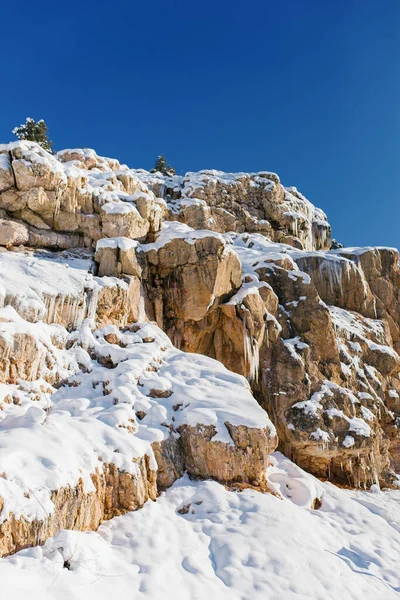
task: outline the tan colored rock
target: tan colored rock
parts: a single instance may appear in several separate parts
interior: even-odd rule
[[[88,149],[67,149],[57,153],[57,157],[62,163],[73,162],[77,161],[83,164],[85,168],[90,169],[97,166],[98,157],[94,150]]]
[[[284,267],[273,263],[257,269],[259,276],[270,284],[279,298],[278,318],[282,326],[281,338],[276,339],[260,354],[260,364],[269,367],[262,369],[258,394],[263,404],[272,416],[278,431],[281,450],[301,466],[318,476],[354,487],[369,486],[378,481],[385,486],[392,485],[394,480],[390,456],[391,438],[396,436],[394,428],[398,408],[385,406],[382,399],[388,389],[393,387],[400,369],[400,359],[392,347],[392,340],[389,327],[385,321],[380,322],[340,308],[328,307],[320,301],[316,288],[306,274],[291,269],[288,262]],[[316,266],[322,257],[313,255],[300,265],[307,269],[326,297],[339,304],[355,302],[355,294],[359,293],[364,301],[363,288],[368,286],[360,273],[350,265],[345,272],[338,271],[337,282],[332,276],[332,271]],[[371,301],[372,296],[369,291],[367,298]],[[341,279],[345,284],[341,290]]]
[[[229,423],[229,404],[228,402],[225,425],[232,441],[228,442],[213,440],[217,432],[214,425],[203,425],[201,421],[201,413],[197,414],[200,421],[197,425],[176,425],[175,417],[162,424],[171,431],[171,435],[162,441],[153,442],[152,446],[158,466],[157,483],[159,490],[170,486],[185,470],[192,477],[212,478],[225,483],[239,483],[262,485],[265,481],[265,474],[269,461],[269,454],[275,449],[277,442],[274,430],[264,426],[233,425]],[[152,398],[170,398],[174,402],[174,389],[172,381],[172,389],[153,389],[148,395]],[[101,354],[97,358],[105,367],[113,369],[118,367],[102,346]],[[103,337],[109,344],[120,343],[117,332],[108,330]],[[177,416],[180,410],[190,410],[190,402],[185,407],[178,403],[172,407]],[[137,413],[137,419],[145,419],[146,413]],[[243,401],[248,402],[245,388],[243,394]],[[162,365],[164,359],[160,358],[156,361]],[[146,343],[153,343],[155,339],[148,339]],[[130,326],[122,331],[132,331]],[[92,355],[96,353],[96,348],[92,348]],[[164,351],[169,352],[167,343]],[[153,367],[153,371],[157,372],[157,367]],[[220,392],[216,389],[217,398]],[[114,394],[111,387],[109,393]]]
[[[145,219],[149,220],[151,216],[154,209],[154,199],[149,196],[150,195],[143,193],[141,195],[140,192],[135,194],[134,198],[136,207],[141,217]]]
[[[243,296],[240,302],[235,302],[235,296],[229,301],[218,306],[215,310],[211,310],[201,322],[175,322],[175,328],[167,331],[174,343],[186,351],[204,354],[220,361],[229,369],[246,377],[252,382],[253,389],[257,389],[257,384],[264,354],[267,348],[276,341],[279,331],[279,326],[275,318],[277,311],[277,298],[272,289],[267,287],[259,289],[261,293],[249,293]]]
[[[27,227],[21,223],[14,222],[8,220],[0,219],[0,246],[8,246],[24,244],[28,241],[29,235]]]
[[[203,478],[212,478],[227,484],[239,482],[255,485],[259,485],[265,481],[265,475],[269,462],[269,454],[276,448],[276,437],[271,437],[268,430],[248,428],[243,426],[233,426],[227,423],[227,427],[234,444],[230,445],[220,442],[211,442],[212,438],[215,434],[215,429],[211,426],[202,426],[192,427],[184,426],[180,428],[180,434],[186,471],[192,476]]]
[[[97,248],[95,258],[96,261],[99,265],[98,274],[100,277],[105,276],[112,276],[117,275],[118,255],[118,248],[116,244],[115,247],[108,246]]]
[[[171,196],[169,217],[172,221],[177,219],[196,229],[208,229],[221,232],[236,231],[260,232],[275,241],[285,243],[301,249],[314,250],[330,248],[330,227],[325,215],[322,211],[316,208],[294,188],[284,188],[276,174],[267,172],[253,173],[225,173],[217,171],[201,171],[197,173],[187,173],[180,185],[180,189],[169,189],[166,182],[163,193]],[[149,178],[147,183],[158,193],[160,186],[158,180]]]
[[[149,231],[150,227],[148,220],[142,218],[134,206],[127,203],[120,203],[119,208],[120,212],[116,212],[113,206],[109,204],[104,205],[101,209],[100,213],[101,217],[101,226],[104,237],[126,237],[139,240],[144,241]]]
[[[9,320],[4,319],[0,326],[0,382],[6,384],[17,384],[19,380],[31,382],[41,378],[51,384],[59,382],[62,376],[63,367],[57,363],[57,350],[64,347],[66,339],[65,332],[60,332],[59,328],[38,324],[32,327],[28,323],[19,321],[19,324],[12,316]]]
[[[87,247],[94,247],[96,241],[104,237],[124,236],[142,241],[159,230],[163,212],[160,202],[156,202],[152,193],[131,171],[122,169],[117,160],[100,157],[91,149],[62,151],[55,157],[33,142],[18,142],[9,146],[10,151],[1,153],[2,177],[4,184],[0,189],[0,207],[39,230],[51,229],[63,235],[58,240],[53,236],[43,238],[44,247],[74,247],[76,242]],[[40,244],[41,236],[34,234],[32,238],[35,246]],[[77,233],[76,237],[64,237],[69,233]],[[9,155],[13,161],[10,165]]]
[[[121,271],[126,274],[135,276],[140,278],[142,275],[142,268],[141,264],[143,261],[143,256],[139,260],[139,255],[144,253],[138,252],[136,246],[126,246],[124,247],[120,247],[119,255],[119,259],[121,263]]]
[[[24,191],[36,187],[41,187],[47,190],[53,191],[66,188],[66,177],[63,169],[58,161],[50,154],[41,148],[36,144],[31,144],[31,148],[27,145],[22,145],[12,150],[12,166],[18,190]]]
[[[60,152],[58,160],[29,142],[10,148],[18,189],[14,189],[8,166],[0,175],[0,207],[5,223],[29,232],[28,245],[55,249],[84,246],[91,248],[104,236],[121,239],[97,245],[96,257],[100,278],[75,298],[47,297],[46,322],[60,322],[70,330],[87,315],[103,325],[155,319],[178,347],[219,359],[230,369],[248,377],[259,400],[272,414],[280,436],[280,449],[320,477],[331,478],[346,485],[363,486],[378,481],[389,486],[393,480],[390,464],[398,464],[400,405],[393,393],[399,393],[400,349],[400,277],[397,251],[390,249],[343,249],[327,254],[313,251],[330,247],[330,227],[323,212],[313,206],[294,188],[284,188],[273,173],[229,174],[213,171],[189,173],[183,178],[144,177],[141,171],[134,172],[88,149]],[[244,294],[239,259],[218,235],[200,235],[190,241],[178,236],[164,245],[142,246],[134,241],[153,242],[168,204],[168,219],[179,220],[197,229],[226,232],[256,232],[300,251],[296,252],[280,247],[274,259],[259,262],[256,273],[267,285]],[[219,454],[227,459],[227,471],[248,469],[245,460],[234,465],[227,449],[211,444],[210,431],[188,431],[187,454],[195,456],[194,475],[219,469],[229,481],[230,475],[216,461]],[[2,368],[6,378],[28,377],[38,359],[38,349],[31,348],[28,338],[15,341],[16,359],[5,341]],[[189,466],[181,454],[184,435],[177,446],[172,438],[155,449],[160,468],[159,485],[164,487]],[[49,355],[39,370],[51,381],[54,357]],[[8,220],[11,216],[25,221],[29,226]],[[164,195],[167,202],[154,198],[153,194]],[[362,428],[371,430],[369,436],[361,434]],[[28,354],[37,357],[33,364]]]
[[[321,302],[316,289],[309,280],[308,276],[298,271],[285,270],[273,265],[257,269],[260,279],[270,284],[277,295],[281,304],[290,310],[290,320],[297,333],[310,345],[312,359],[319,363],[327,377],[335,377],[339,371],[339,355],[335,341],[335,335],[328,308]]]
[[[155,499],[159,491],[169,486],[186,471],[193,477],[212,478],[226,484],[238,483],[257,486],[263,489],[270,453],[275,449],[277,441],[273,428],[267,426],[268,420],[262,410],[258,408],[254,420],[255,425],[260,418],[260,427],[224,423],[232,442],[214,441],[216,430],[214,426],[198,424],[194,426],[182,425],[174,429],[174,418],[166,425],[171,431],[170,438],[153,443],[154,455],[158,465],[158,472],[154,471],[154,464],[147,454],[134,459],[135,475],[120,470],[112,463],[104,464],[102,470],[98,469],[91,474],[94,491],[86,491],[81,479],[75,487],[62,487],[52,492],[51,498],[55,509],[41,521],[29,521],[10,512],[0,526],[0,556],[4,556],[26,547],[41,544],[63,528],[84,531],[96,529],[102,521],[141,507],[149,499]],[[128,331],[138,331],[131,326],[120,331],[111,327],[99,332],[97,336],[89,339],[91,357],[106,368],[115,369],[129,357],[129,349],[124,357],[123,352],[115,355],[115,362],[108,358],[103,346],[95,341],[103,336],[106,343],[111,347],[116,344],[122,349],[128,346],[121,338]],[[173,391],[154,389],[150,395],[152,399],[173,397]],[[239,379],[238,383],[243,389],[243,401],[251,403],[251,395]],[[172,350],[171,361],[176,359],[176,351],[168,347],[168,340],[165,339],[166,348],[162,346],[162,353]],[[157,364],[163,362],[156,345],[153,346]],[[98,370],[93,370],[92,386],[97,385]],[[152,344],[156,341],[153,337],[143,337],[143,343]],[[108,395],[113,394],[112,383],[105,381]],[[148,366],[153,366],[154,360],[150,350]],[[91,370],[87,369],[84,376],[91,380]],[[135,432],[134,419],[129,419],[133,424],[131,434]],[[69,381],[67,385],[74,385],[74,381]],[[172,410],[180,410],[179,404]],[[137,418],[144,418],[145,412]],[[3,502],[0,497],[0,511]],[[221,395],[217,387],[216,394]],[[157,367],[151,369],[156,373]],[[27,375],[21,372],[22,377]]]
[[[322,300],[328,304],[355,311],[373,318],[375,314],[375,302],[362,270],[352,261],[334,254],[308,254],[304,255],[295,255],[295,259],[300,269],[310,276]]]
[[[322,300],[328,304],[358,312],[369,318],[382,318],[388,321],[395,348],[400,350],[400,277],[398,253],[395,249],[385,248],[362,248],[353,250],[344,249],[327,254],[296,255],[295,259],[300,268],[309,274]]]
[[[153,307],[154,314],[161,327],[165,320],[201,321],[212,307],[215,307],[236,290],[241,284],[241,266],[236,254],[230,250],[218,236],[210,236],[196,239],[194,245],[183,238],[177,238],[166,244],[157,251],[151,250],[145,255],[149,264],[147,273],[144,280],[149,300]],[[154,285],[148,285],[148,280],[154,280]]]
[[[132,195],[138,192],[142,189],[142,184],[138,178],[133,175],[130,171],[117,171],[116,175],[117,179],[121,182],[123,190],[128,194]]]
[[[29,246],[37,248],[42,248],[65,249],[83,247],[83,237],[81,234],[67,233],[60,233],[50,230],[37,229],[33,227],[29,227],[29,235],[28,242]]]
[[[67,186],[58,197],[59,207],[60,210],[66,213],[79,213],[90,214],[94,212],[93,201],[93,193],[87,188],[88,180],[79,170],[79,175],[75,177],[67,176]]]
[[[26,200],[22,194],[15,189],[13,187],[7,191],[0,193],[0,208],[12,213],[12,212],[22,210],[26,205]]]
[[[390,346],[383,346],[371,344],[366,351],[365,359],[367,363],[375,368],[384,376],[388,376],[395,372],[400,372],[400,356],[395,351],[391,351]]]
[[[55,510],[42,521],[27,521],[23,517],[18,519],[11,512],[6,520],[0,524],[0,557],[9,555],[24,548],[41,545],[48,539],[63,529],[69,529],[81,531],[88,531],[97,529],[101,522],[111,518],[139,508],[149,499],[155,499],[157,495],[156,478],[155,472],[151,470],[147,455],[137,459],[138,475],[134,476],[128,473],[119,471],[113,464],[104,464],[102,471],[97,471],[91,476],[96,492],[86,492],[81,479],[75,488],[69,487],[55,490],[52,495]],[[0,496],[0,511],[2,501]]]
[[[22,198],[26,201],[27,207],[31,210],[52,221],[54,218],[54,214],[57,208],[57,202],[56,193],[48,192],[48,193],[41,187],[32,187],[32,188],[20,194]]]
[[[123,325],[130,321],[137,321],[140,310],[140,283],[138,279],[134,277],[129,277],[127,282],[111,282],[102,286],[98,293],[96,305],[96,321],[100,327],[108,324]]]
[[[66,212],[59,210],[54,215],[54,220],[53,227],[55,231],[60,232],[78,232],[80,229],[81,221],[81,217],[80,213],[76,213]]]
[[[40,361],[44,354],[44,350],[37,344],[35,339],[32,335],[20,333],[15,333],[10,344],[9,336],[5,336],[4,334],[0,334],[0,379],[1,383],[16,383],[17,379],[21,378],[30,381],[35,380],[40,369]]]
[[[14,214],[15,217],[22,220],[29,225],[33,226],[37,229],[46,230],[50,230],[51,226],[36,213],[29,209],[30,208],[26,208],[22,210],[15,213]]]
[[[365,248],[355,252],[347,252],[345,248],[339,253],[357,263],[362,271],[376,302],[376,317],[386,319],[389,325],[395,348],[400,353],[400,281],[399,254],[396,249],[388,248]]]

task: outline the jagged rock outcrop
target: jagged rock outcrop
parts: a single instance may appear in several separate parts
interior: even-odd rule
[[[380,482],[387,486],[396,481],[392,470],[398,464],[397,449],[399,405],[393,401],[398,385],[397,381],[399,358],[395,350],[398,323],[396,258],[387,259],[392,268],[370,270],[378,273],[383,300],[374,293],[357,257],[373,251],[348,251],[346,256],[333,252],[305,252],[244,234],[235,237],[225,236],[225,242],[245,266],[240,287],[238,283],[222,301],[211,302],[211,287],[204,302],[198,285],[186,285],[177,274],[184,264],[195,271],[200,261],[190,243],[199,238],[204,240],[205,232],[189,230],[170,222],[154,246],[119,239],[100,242],[96,258],[104,272],[123,273],[125,269],[140,281],[148,315],[156,319],[177,346],[191,352],[198,352],[218,359],[230,369],[248,377],[259,400],[272,416],[278,430],[281,448],[302,466],[321,477],[331,478],[345,484],[359,486]],[[370,342],[362,344],[363,356],[350,359],[354,371],[347,367],[343,356],[344,336],[352,336],[351,322],[358,319],[360,328],[384,333],[367,337]],[[364,417],[370,413],[370,386],[363,381],[363,372],[369,380],[373,369],[379,373],[381,380],[375,386],[372,424]],[[308,412],[308,401],[328,388],[318,420]],[[342,331],[335,312],[328,305],[344,310],[346,321]],[[330,420],[322,415],[332,408],[343,413],[343,418]],[[353,431],[353,418],[360,419],[363,425]],[[334,395],[325,382],[338,386]],[[379,249],[372,252],[378,262]],[[184,312],[187,305],[193,312]],[[202,273],[202,282],[208,278]]]
[[[195,173],[188,173],[183,177],[167,177],[160,174],[152,174],[141,170],[136,172],[142,181],[158,195],[164,197],[167,201],[169,219],[182,221],[194,229],[206,229],[223,233],[231,231],[240,232],[260,232],[274,241],[286,243],[296,247],[309,250],[330,249],[330,227],[325,214],[310,203],[295,187],[285,188],[281,185],[279,178],[275,173],[261,172],[252,174],[244,173],[228,173],[212,170],[206,170]]]
[[[396,352],[400,352],[400,282],[399,253],[397,249],[389,248],[358,248],[356,249],[343,249],[339,251],[343,257],[344,256],[356,263],[362,271],[370,289],[375,299],[375,309],[374,316],[380,319],[384,319],[388,323]]]
[[[142,276],[151,319],[156,321],[170,336],[178,340],[182,335],[185,328],[203,320],[207,314],[232,295],[241,286],[241,266],[237,256],[221,237],[210,234],[205,236],[195,235],[190,240],[180,237],[176,237],[159,247],[144,246],[146,263]]]
[[[275,339],[279,332],[279,325],[276,319],[278,304],[277,296],[267,283],[252,283],[252,278],[242,284],[241,266],[237,255],[229,244],[220,236],[208,232],[197,232],[172,223],[167,225],[155,244],[142,244],[123,238],[101,240],[98,244],[95,258],[99,265],[99,273],[105,275],[128,274],[134,278],[140,288],[146,317],[155,321],[165,331],[176,346],[186,351],[201,353],[221,361],[231,370],[254,379],[258,378],[258,356],[261,345]]]
[[[18,219],[28,227],[30,245],[38,247],[66,248],[83,246],[93,247],[99,238],[121,236],[143,240],[157,232],[163,215],[171,220],[179,220],[196,229],[206,229],[218,232],[238,231],[260,232],[274,240],[309,250],[326,249],[330,247],[330,226],[323,212],[315,207],[294,187],[284,188],[276,174],[267,172],[230,174],[217,171],[203,171],[170,178],[140,170],[131,170],[114,159],[100,157],[91,149],[64,150],[53,156],[33,142],[18,142],[0,146],[1,163],[0,168],[0,209],[4,209],[6,218]],[[158,197],[165,197],[167,204]]]
[[[354,267],[351,261],[338,261],[336,256],[304,253],[254,238],[239,236],[233,243],[242,262],[246,261],[247,251],[251,250],[252,264],[247,264],[260,281],[268,282],[279,299],[278,320],[282,329],[279,336],[263,346],[258,358],[260,367],[258,381],[252,384],[257,396],[267,409],[277,427],[281,449],[305,468],[323,478],[330,478],[344,484],[355,486],[371,485],[377,481],[386,486],[396,482],[393,470],[398,468],[397,446],[400,405],[397,398],[399,383],[399,356],[395,350],[387,310],[376,319],[375,305],[379,300],[373,293],[362,270]],[[393,297],[398,292],[395,268],[386,281]],[[356,309],[355,297],[359,293],[359,313],[340,306]],[[328,301],[340,307],[327,306],[320,297]],[[373,310],[372,319],[363,315],[369,311]]]
[[[18,226],[20,230],[18,238],[12,230],[6,238],[6,229],[0,237],[0,245],[27,244],[33,247],[62,248],[93,247],[98,239],[122,235],[130,238],[144,240],[160,229],[162,210],[153,193],[136,177],[122,168],[117,161],[98,157],[94,151],[65,151],[57,156],[52,155],[33,142],[17,142],[0,146],[0,206],[6,219],[12,219],[14,227]]]
[[[137,382],[144,396],[134,407],[141,427],[155,426],[154,414],[158,414],[161,404],[164,409],[164,420],[161,424],[165,431],[164,439],[156,439],[152,445],[158,465],[157,479],[160,490],[169,486],[186,471],[192,476],[205,478],[210,477],[225,483],[241,482],[259,485],[263,483],[269,455],[276,446],[275,430],[264,413],[249,395],[249,387],[245,380],[231,374],[209,359],[185,354],[173,348],[168,338],[153,327],[142,328],[131,326],[119,330],[110,325],[96,335],[89,344],[89,351],[104,367],[113,369],[112,378],[107,373],[107,394],[115,397],[116,403],[128,401],[126,375],[129,371],[129,362],[141,354],[141,348],[137,346],[139,336],[154,352],[150,374],[143,373]],[[230,388],[231,392],[230,401],[226,401],[225,394]],[[216,384],[208,381],[207,374],[216,379]],[[207,398],[213,402],[210,411]],[[202,414],[202,406],[209,414]],[[200,386],[203,379],[202,389],[196,387],[196,383]]]
[[[358,312],[364,316],[370,318],[385,319],[389,326],[395,348],[399,350],[400,332],[399,328],[400,318],[400,309],[399,256],[397,250],[389,248],[358,248],[356,249],[342,249],[328,253],[317,253],[294,256],[299,268],[309,274],[322,300],[328,304]]]

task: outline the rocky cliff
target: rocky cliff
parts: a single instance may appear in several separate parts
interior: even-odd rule
[[[225,173],[210,170],[171,177],[130,168],[87,149],[64,150],[53,156],[29,141],[0,145],[0,555],[41,543],[62,528],[96,529],[102,520],[139,507],[186,472],[193,478],[212,478],[230,486],[241,485],[267,489],[266,474],[270,453],[277,447],[298,464],[318,477],[351,487],[394,486],[400,465],[400,279],[398,251],[390,248],[348,248],[330,251],[330,227],[325,215],[294,188],[285,188],[275,173]]]

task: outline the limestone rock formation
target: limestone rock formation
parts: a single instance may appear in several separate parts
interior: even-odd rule
[[[183,177],[165,177],[160,174],[154,175],[141,170],[136,172],[142,181],[156,193],[166,199],[169,213],[169,219],[182,221],[195,229],[207,229],[224,233],[229,231],[242,232],[260,232],[277,242],[283,242],[299,248],[309,250],[330,249],[330,227],[325,214],[310,203],[295,187],[285,188],[281,185],[279,178],[275,173],[261,172],[252,174],[244,173],[225,173],[213,170],[196,173],[188,173]]]
[[[18,221],[20,228],[24,227],[29,233],[29,245],[34,247],[60,249],[85,246],[91,249],[99,238],[122,235],[131,238],[144,240],[159,229],[162,211],[152,192],[126,169],[121,168],[118,161],[98,157],[94,151],[64,151],[55,157],[33,142],[17,142],[0,146],[0,207],[4,212],[4,218]],[[1,236],[0,245],[25,244],[28,240],[26,234],[22,240],[15,240],[11,234],[7,237]]]
[[[141,506],[184,474],[266,490],[266,467],[276,445],[296,463],[321,478],[352,487],[395,486],[395,471],[400,469],[400,278],[398,251],[388,248],[331,248],[330,227],[325,215],[294,188],[284,188],[277,175],[270,172],[229,174],[211,170],[171,177],[130,168],[89,149],[70,149],[51,155],[32,142],[20,142],[0,146],[0,474],[0,555],[43,542],[61,528],[93,529],[106,519]]]
[[[211,290],[215,279],[203,301],[201,285],[187,283],[180,273],[187,268],[195,271],[202,263],[195,249],[207,232],[190,230],[179,224],[166,223],[156,244],[140,244],[119,238],[99,243],[96,259],[104,273],[131,273],[140,283],[148,316],[160,325],[180,348],[217,358],[230,369],[248,377],[259,400],[270,413],[278,430],[281,448],[301,465],[321,477],[331,478],[345,484],[359,486],[380,482],[390,486],[395,480],[392,469],[398,465],[397,450],[399,405],[393,400],[398,388],[399,357],[396,351],[398,335],[398,280],[396,252],[388,249],[341,250],[337,252],[306,252],[246,234],[225,236],[222,241],[242,264],[242,283],[225,289],[226,295],[218,300]],[[345,349],[348,336],[362,347],[361,355]],[[363,270],[360,257],[369,266],[371,253],[379,267]],[[341,413],[342,419],[329,419],[331,408]],[[312,414],[313,400],[321,396],[316,414]],[[201,282],[207,282],[210,276],[202,272]],[[384,259],[388,267],[381,266]]]
[[[7,246],[14,246],[21,245],[27,243],[29,239],[29,235],[27,227],[20,223],[17,223],[12,221],[8,221],[4,219],[0,219],[0,245]]]

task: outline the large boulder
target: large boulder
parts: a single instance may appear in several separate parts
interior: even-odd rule
[[[150,229],[150,224],[148,220],[142,217],[134,204],[123,202],[105,203],[101,208],[101,218],[102,232],[104,237],[125,237],[135,239],[144,240]]]
[[[15,176],[16,186],[18,190],[23,191],[36,187],[40,187],[50,191],[62,190],[66,185],[66,176],[63,167],[56,158],[37,144],[32,142],[17,143],[11,145],[12,167]]]

